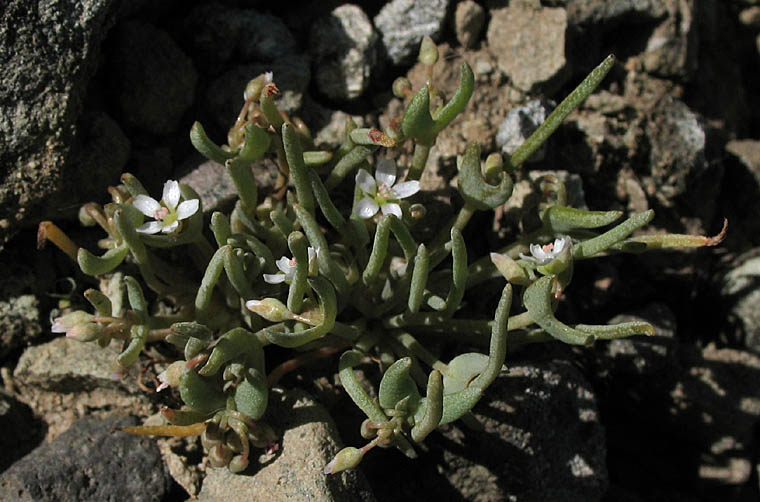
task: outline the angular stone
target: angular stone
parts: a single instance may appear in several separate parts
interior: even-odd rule
[[[228,502],[232,500],[258,500],[265,494],[268,501],[281,502],[296,500],[308,500],[318,502],[371,502],[375,500],[359,470],[351,470],[328,476],[323,471],[327,464],[341,448],[340,440],[332,419],[324,408],[303,391],[293,390],[286,393],[279,392],[271,396],[266,419],[281,434],[280,451],[271,462],[256,466],[255,461],[243,474],[231,474],[228,469],[209,468],[198,498],[199,502]]]
[[[107,348],[102,349],[92,342],[80,342],[70,338],[58,337],[48,343],[31,347],[24,351],[14,371],[14,379],[21,387],[33,387],[50,391],[70,392],[91,390],[97,388],[127,388],[112,376],[117,366],[116,359],[120,351],[118,342],[114,341]]]
[[[60,191],[68,175],[76,166],[71,156],[72,148],[78,149],[76,120],[81,113],[89,81],[96,70],[101,44],[114,21],[119,2],[112,0],[59,1],[31,5],[23,0],[4,1],[0,25],[0,105],[0,163],[3,167],[0,177],[0,247],[14,234],[20,223],[28,218],[37,218],[46,210],[54,210],[59,216],[64,202],[50,198]],[[72,195],[69,191],[67,203],[71,203]]]
[[[330,99],[339,101],[356,99],[367,89],[371,81],[371,71],[376,67],[378,58],[378,37],[369,19],[362,9],[356,5],[344,4],[334,9],[329,15],[317,19],[312,26],[310,34],[310,51],[312,58],[312,69],[318,89]]]
[[[472,0],[464,0],[457,3],[454,19],[454,27],[456,36],[459,43],[466,48],[471,48],[475,47],[480,38],[481,33],[485,23],[486,17],[485,11],[479,4]]]
[[[109,60],[112,91],[116,93],[116,98],[124,119],[129,125],[157,135],[164,135],[175,131],[184,113],[193,102],[197,75],[192,62],[182,51],[166,32],[149,24],[135,21],[128,21],[119,26],[116,35],[116,47]]]
[[[137,424],[136,419],[129,417],[113,417],[102,421],[88,416],[78,421],[54,442],[43,444],[0,475],[0,499],[22,502],[77,502],[87,500],[109,502],[133,501],[137,502],[162,501],[169,491],[171,481],[156,444],[152,439],[115,431],[120,427]]]
[[[39,440],[41,429],[39,421],[34,418],[31,408],[4,391],[0,389],[0,451],[5,452],[0,458],[0,472],[4,471],[7,467],[34,448]]]
[[[738,336],[744,347],[755,353],[760,354],[760,257],[755,256],[740,260],[724,276],[721,293],[732,317],[736,320]]]
[[[449,0],[429,0],[425,1],[403,0],[394,0],[386,3],[374,19],[375,26],[382,35],[382,40],[389,58],[393,64],[398,65],[411,62],[418,53],[421,40],[426,35],[436,40],[440,35],[444,25],[445,16],[449,5]]]
[[[577,500],[592,501],[601,499],[608,485],[604,428],[601,424],[594,389],[570,361],[553,360],[526,364],[513,361],[508,372],[496,380],[473,411],[479,422],[484,425],[484,431],[478,434],[467,433],[458,425],[444,435],[454,444],[444,454],[446,475],[466,500],[525,500],[560,501]],[[462,447],[468,453],[459,456]]]
[[[602,0],[565,0],[569,21],[573,24],[585,25],[590,24],[608,24],[617,22],[627,18],[655,20],[664,17],[667,13],[667,7],[666,2],[659,0],[618,0],[614,1]]]
[[[645,188],[649,195],[658,197],[665,205],[672,205],[672,199],[686,192],[692,181],[708,169],[708,163],[705,156],[706,136],[704,127],[700,118],[682,101],[675,99],[667,99],[657,107],[647,127],[647,132],[651,145],[650,161],[651,173]]]
[[[528,0],[511,1],[508,7],[491,11],[491,18],[487,32],[487,38],[490,50],[496,55],[499,67],[510,79],[513,85],[526,92],[536,92],[539,88],[548,94],[560,87],[568,79],[569,71],[565,55],[565,36],[568,24],[566,11],[561,8],[541,7]]]
[[[504,121],[500,124],[496,139],[497,144],[501,147],[501,152],[510,157],[546,119],[556,106],[553,102],[542,99],[535,99],[522,106],[509,111]],[[547,144],[545,142],[526,162],[538,162],[544,159]]]

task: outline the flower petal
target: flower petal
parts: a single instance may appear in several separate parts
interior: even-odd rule
[[[161,206],[158,201],[148,196],[140,194],[135,197],[132,204],[136,208],[143,214],[150,217],[155,217],[155,212],[161,208]]]
[[[290,264],[290,258],[283,256],[275,262],[276,265],[279,270],[286,274],[293,268],[295,267]]]
[[[163,226],[161,222],[157,221],[151,221],[145,223],[136,229],[137,233],[153,234],[158,233],[162,230]]]
[[[173,222],[167,225],[164,225],[162,229],[161,230],[162,233],[169,233],[173,232],[177,229],[179,225],[179,221],[178,220],[174,220]]]
[[[390,188],[394,183],[396,179],[396,166],[394,161],[387,158],[382,158],[378,160],[375,173],[375,178],[378,185],[385,185]]]
[[[162,197],[163,201],[166,205],[172,211],[176,209],[179,202],[180,196],[180,191],[178,182],[175,180],[167,180],[164,185]]]
[[[381,210],[384,215],[391,214],[395,215],[398,219],[402,218],[402,211],[400,206],[396,203],[386,203],[381,206]]]
[[[364,193],[373,196],[377,193],[377,186],[375,181],[369,173],[369,172],[364,169],[359,169],[355,179],[356,183],[362,191]]]
[[[354,214],[358,215],[361,219],[366,219],[370,218],[376,214],[379,209],[378,205],[372,198],[366,197],[357,202],[353,210]]]
[[[526,255],[522,253],[519,253],[519,257],[522,259],[526,260],[527,261],[534,262],[538,261],[532,256]]]
[[[281,274],[277,273],[279,274],[263,274],[264,281],[270,284],[278,284],[284,282],[285,278],[286,278],[285,274]]]
[[[177,219],[182,220],[188,218],[197,212],[199,208],[199,199],[193,199],[191,200],[187,200],[180,203],[177,209]]]
[[[395,196],[399,199],[408,197],[415,194],[420,190],[420,186],[419,181],[414,180],[410,181],[403,182],[393,186],[392,191]]]

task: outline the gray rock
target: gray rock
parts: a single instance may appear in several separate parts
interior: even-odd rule
[[[650,160],[650,176],[645,181],[645,189],[650,196],[655,196],[666,206],[672,205],[672,199],[686,192],[692,181],[708,169],[708,163],[705,156],[706,134],[700,119],[686,104],[676,99],[665,99],[655,110],[646,130],[651,145]]]
[[[565,55],[565,37],[568,24],[567,13],[561,8],[541,7],[539,3],[531,0],[511,1],[508,7],[492,10],[487,33],[489,48],[497,57],[499,67],[510,79],[515,87],[527,92],[535,92],[539,89],[549,94],[563,85],[569,76],[569,70]]]
[[[201,163],[180,179],[180,182],[190,185],[200,196],[203,211],[207,213],[215,211],[230,211],[237,199],[237,191],[232,180],[225,167],[210,160]],[[277,180],[278,172],[276,164],[270,160],[263,160],[255,162],[251,167],[259,192],[260,199],[266,194],[271,192]],[[187,162],[198,164],[197,156]]]
[[[682,357],[685,370],[669,392],[672,403],[667,409],[673,410],[672,423],[668,427],[676,438],[692,446],[697,462],[698,486],[744,486],[751,478],[756,449],[756,428],[760,419],[760,358],[756,355],[732,349],[718,349],[710,344],[706,349],[685,351]]]
[[[756,353],[760,353],[760,257],[754,256],[741,262],[726,273],[721,291],[724,300],[728,305],[730,314],[734,317],[741,333],[740,337],[744,347]]]
[[[281,94],[275,99],[278,108],[291,114],[302,106],[310,78],[310,70],[306,57],[294,54],[271,63],[261,63],[238,65],[223,74],[209,85],[205,103],[208,113],[214,118],[217,125],[226,131],[233,125],[244,103],[243,98],[243,92],[248,81],[263,73],[271,71],[275,82]]]
[[[37,297],[34,295],[37,280],[32,270],[22,265],[18,250],[9,250],[0,256],[0,266],[6,272],[0,287],[0,360],[4,359],[10,352],[24,346],[28,345],[41,334],[42,330]]]
[[[617,0],[612,2],[605,0],[565,0],[568,17],[569,22],[574,25],[599,24],[611,24],[628,19],[634,18],[638,20],[654,20],[662,18],[667,15],[667,4],[661,0]]]
[[[378,37],[369,19],[360,7],[350,4],[345,4],[336,8],[327,16],[319,18],[312,24],[309,44],[315,81],[319,90],[332,100],[349,100],[357,98],[364,93],[371,81],[371,72],[377,63]]]
[[[426,35],[436,40],[440,36],[449,4],[449,0],[430,0],[422,2],[411,0],[393,0],[383,6],[374,19],[375,26],[382,36],[382,40],[389,58],[393,64],[399,65],[411,62],[417,56],[421,39]]]
[[[273,62],[296,52],[296,40],[280,18],[258,11],[247,9],[238,9],[215,3],[198,6],[192,10],[183,21],[184,42],[197,65],[209,73],[217,73],[233,59],[238,62]]]
[[[508,156],[512,155],[525,141],[546,119],[553,110],[556,104],[548,100],[542,99],[535,99],[520,107],[511,109],[499,127],[495,142],[501,147],[501,152]],[[528,160],[527,162],[538,162],[544,159],[546,148],[546,142]]]
[[[735,140],[729,141],[726,145],[726,151],[739,159],[744,166],[748,169],[755,180],[758,186],[760,186],[760,141],[751,139]]]
[[[26,349],[19,360],[13,375],[13,380],[23,399],[47,425],[46,440],[51,441],[78,419],[86,415],[94,415],[102,418],[117,413],[148,416],[154,407],[149,396],[138,388],[136,381],[140,376],[137,368],[133,366],[131,374],[119,367],[116,358],[122,349],[117,341],[103,350],[94,343],[85,343],[63,337],[59,337],[47,343]]]
[[[78,421],[54,442],[44,444],[13,465],[0,476],[0,499],[27,502],[133,501],[138,502],[161,501],[169,491],[170,480],[157,446],[152,439],[114,431],[119,427],[136,424],[136,419],[128,417],[114,417],[103,421],[88,417]]]
[[[76,149],[72,153],[72,165],[75,169],[68,170],[63,184],[64,188],[62,196],[67,206],[72,206],[72,202],[96,200],[102,199],[106,186],[118,184],[120,175],[130,156],[131,144],[119,125],[112,117],[100,110],[84,110],[77,123],[79,129]],[[48,217],[55,219],[60,218],[60,213],[48,210]],[[70,194],[78,194],[72,198]]]
[[[589,501],[600,500],[608,484],[605,457],[606,453],[604,430],[600,423],[595,396],[591,387],[576,367],[568,361],[552,360],[528,364],[512,361],[509,371],[497,379],[473,411],[477,419],[484,427],[483,432],[472,432],[457,424],[443,434],[448,441],[444,446],[442,470],[464,500],[479,501],[505,500],[524,501]]]
[[[197,75],[191,60],[185,55],[167,33],[149,24],[135,21],[128,21],[119,26],[116,36],[116,45],[109,62],[111,70],[111,86],[124,118],[129,125],[157,135],[164,135],[175,131],[183,114],[193,102]]]
[[[4,471],[7,467],[30,451],[36,444],[40,434],[39,422],[34,418],[32,411],[29,407],[4,391],[0,389],[0,448],[4,453],[0,458],[0,472]]]
[[[81,342],[65,337],[58,337],[48,343],[31,347],[23,352],[14,371],[14,382],[22,387],[32,387],[51,391],[70,392],[87,391],[98,388],[115,388],[126,389],[125,385],[113,376],[116,366],[116,357],[121,352],[116,341],[103,350],[94,343]]]
[[[698,39],[696,25],[694,0],[680,1],[671,0],[662,3],[667,5],[668,14],[664,21],[655,28],[648,40],[644,52],[636,57],[645,71],[656,76],[673,78],[690,79],[697,69],[697,63]]]
[[[480,38],[482,30],[485,24],[486,16],[485,11],[479,4],[472,0],[465,0],[457,3],[454,19],[454,27],[456,36],[459,43],[466,48],[471,48],[475,47]]]
[[[0,247],[13,234],[23,220],[37,216],[45,209],[64,205],[59,201],[51,200],[51,196],[61,189],[61,183],[75,166],[70,155],[77,129],[75,123],[83,108],[83,103],[89,80],[95,72],[100,52],[100,45],[113,22],[118,2],[110,0],[95,0],[50,2],[32,6],[24,0],[11,0],[4,3],[0,26],[0,65],[3,69],[0,82],[0,163],[3,167],[0,177]]]
[[[303,391],[293,390],[286,393],[281,392],[271,395],[266,418],[281,435],[281,452],[270,462],[242,474],[232,474],[226,469],[209,468],[198,498],[199,502],[227,502],[233,500],[259,500],[265,493],[267,500],[274,502],[300,500],[321,501],[325,502],[358,501],[370,502],[375,500],[362,474],[357,469],[333,475],[325,475],[323,471],[325,466],[341,448],[340,440],[332,419],[324,408]]]
[[[651,336],[637,336],[597,343],[594,347],[599,354],[601,363],[598,368],[599,374],[604,377],[618,378],[623,377],[661,377],[665,375],[673,375],[678,368],[677,353],[678,343],[675,337],[676,323],[675,317],[671,310],[664,304],[651,304],[640,311],[630,314],[624,314],[616,316],[610,320],[609,324],[637,321],[644,321],[650,323],[655,329],[655,334]]]

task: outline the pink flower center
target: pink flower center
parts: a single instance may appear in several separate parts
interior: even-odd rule
[[[296,258],[294,257],[290,259],[288,263],[291,267],[294,267],[296,264]]]
[[[542,250],[545,252],[550,252],[553,250],[554,246],[554,244],[553,243],[549,243],[547,244],[542,246]]]
[[[384,199],[390,198],[393,194],[391,186],[390,186],[386,184],[382,184],[378,186],[377,191],[377,196]]]
[[[167,216],[169,212],[168,208],[162,207],[154,211],[154,219],[161,221],[163,221]]]

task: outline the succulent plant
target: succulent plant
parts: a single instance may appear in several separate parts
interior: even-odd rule
[[[134,176],[124,173],[119,186],[108,188],[113,201],[105,206],[86,204],[79,214],[84,225],[99,225],[108,235],[98,243],[105,251],[99,256],[77,246],[50,221],[40,224],[40,239],[53,242],[75,259],[84,273],[102,278],[102,290],[88,289],[84,295],[96,312],[73,311],[56,319],[52,330],[83,341],[94,341],[105,347],[115,339],[124,347],[117,361],[124,368],[136,363],[147,343],[163,342],[176,346],[176,360],[159,376],[160,388],[176,387],[185,406],[162,411],[168,425],[131,427],[130,432],[145,434],[200,435],[211,464],[239,472],[249,466],[251,447],[273,450],[277,437],[265,421],[270,386],[306,359],[342,353],[337,367],[342,386],[367,418],[360,426],[367,445],[343,449],[325,469],[328,474],[355,467],[373,446],[393,446],[412,458],[418,444],[438,427],[468,415],[503,369],[508,346],[557,340],[574,345],[590,345],[596,340],[653,334],[653,327],[641,321],[612,325],[567,325],[554,315],[558,299],[570,286],[575,262],[614,253],[717,244],[723,237],[671,234],[632,236],[654,218],[651,210],[623,219],[620,211],[587,211],[566,206],[565,186],[553,175],[542,179],[544,199],[539,207],[540,227],[485,257],[471,257],[462,232],[475,211],[490,211],[506,203],[513,190],[512,174],[597,86],[616,62],[610,55],[554,111],[543,125],[508,159],[492,153],[483,164],[478,144],[469,144],[458,161],[458,189],[464,204],[429,243],[417,242],[417,227],[425,218],[424,206],[415,201],[428,155],[439,133],[464,110],[473,92],[474,74],[466,62],[461,65],[459,87],[449,100],[431,105],[440,94],[430,82],[413,94],[408,80],[394,82],[394,92],[409,98],[404,115],[385,131],[359,128],[348,119],[343,142],[335,152],[315,151],[310,133],[300,120],[288,117],[276,107],[277,85],[269,72],[252,79],[245,88],[244,105],[223,147],[212,141],[198,122],[193,125],[189,138],[198,151],[228,171],[239,195],[232,213],[213,212],[207,233],[199,196],[189,186],[168,180],[160,201],[153,199]],[[495,277],[505,283],[491,319],[466,319],[458,312],[476,286]],[[252,163],[269,155],[276,158],[280,173],[280,187],[262,199],[252,173]],[[460,342],[464,334],[488,346],[488,353],[464,352],[445,362],[425,345],[426,340]],[[378,361],[383,374],[374,400],[354,375],[354,367],[370,359]],[[411,164],[398,169],[407,176],[400,184],[395,163],[378,153],[381,148],[392,150],[408,140],[415,146]],[[293,349],[294,358],[268,372],[268,345]],[[434,43],[425,39],[419,59],[431,68],[438,58]],[[153,314],[156,299],[172,307],[169,313]]]

